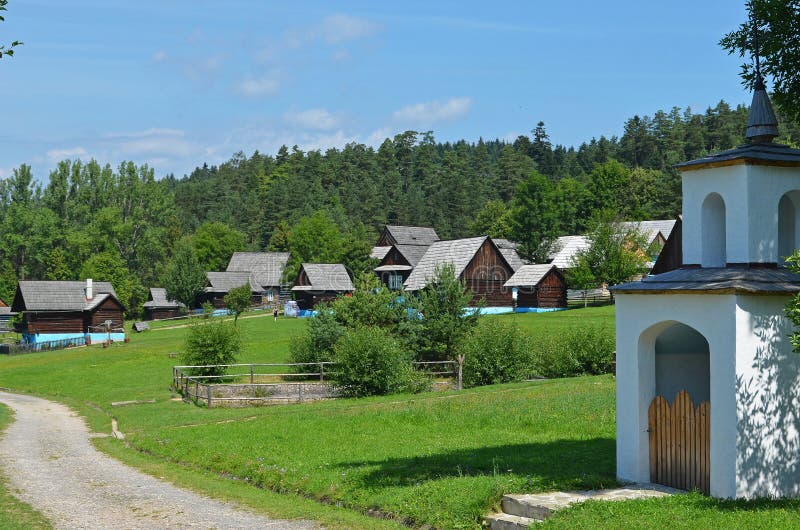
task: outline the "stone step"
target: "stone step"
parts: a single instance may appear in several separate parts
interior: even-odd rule
[[[486,517],[485,521],[491,530],[526,530],[533,524],[541,522],[541,519],[522,517],[505,513],[496,513]]]
[[[504,513],[515,516],[527,518],[543,520],[549,517],[553,513],[553,508],[542,503],[531,499],[525,495],[504,495],[501,502],[501,506]]]

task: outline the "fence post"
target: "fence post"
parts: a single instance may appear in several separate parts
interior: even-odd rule
[[[323,378],[324,366],[323,362],[320,362],[320,382],[323,382]]]
[[[195,383],[195,402],[196,404],[199,399],[199,380],[196,380]]]
[[[178,381],[177,368],[175,367],[173,367],[173,387],[177,392],[178,388]]]
[[[463,354],[457,355],[457,390],[463,390],[463,365],[465,357]]]
[[[212,400],[212,386],[211,384],[207,384],[206,388],[207,390],[206,395],[207,393],[207,404],[209,408],[211,408]]]
[[[302,385],[302,383],[299,383],[297,387],[298,387],[298,400],[299,402],[303,402]]]
[[[250,366],[250,383],[253,384],[254,382],[254,368],[252,364]]]

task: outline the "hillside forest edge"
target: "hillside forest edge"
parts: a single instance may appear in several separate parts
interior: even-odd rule
[[[224,270],[233,251],[291,251],[288,279],[301,262],[343,263],[355,273],[371,269],[370,250],[384,224],[432,226],[443,240],[483,234],[518,241],[521,256],[538,261],[541,241],[559,236],[583,233],[600,211],[622,220],[673,219],[680,213],[681,195],[680,176],[672,165],[743,144],[749,108],[720,102],[700,115],[678,107],[625,121],[622,137],[595,137],[575,148],[551,143],[544,124],[539,122],[530,134],[513,140],[437,142],[432,132],[407,131],[387,139],[376,149],[358,142],[320,152],[282,146],[275,155],[239,152],[217,167],[204,164],[182,178],[170,174],[156,179],[156,169],[128,161],[115,168],[95,161],[64,160],[58,163],[45,182],[24,163],[0,184],[0,298],[10,303],[18,280],[77,280],[89,277],[112,282],[130,317],[138,315],[151,287],[160,285],[179,248],[191,253],[204,271]],[[798,147],[800,129],[782,116],[780,142]]]

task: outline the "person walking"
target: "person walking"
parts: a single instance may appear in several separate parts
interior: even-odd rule
[[[278,313],[279,313],[277,305],[276,305],[273,310],[273,313],[274,321],[277,321],[278,319]]]

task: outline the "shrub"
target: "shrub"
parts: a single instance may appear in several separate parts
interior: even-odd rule
[[[241,339],[236,327],[229,322],[211,319],[213,320],[198,320],[190,324],[181,358],[181,362],[186,365],[208,365],[231,364],[235,363],[241,349]],[[192,370],[193,375],[223,375],[225,370],[221,368],[211,367]]]
[[[411,357],[403,351],[398,342],[383,329],[364,327],[349,332],[338,341],[334,349],[336,364],[333,378],[343,395],[353,397],[420,391],[427,385],[422,384],[421,375],[415,373],[411,363]]]
[[[538,336],[532,341],[534,374],[544,377],[568,377],[585,374],[596,375],[610,372],[612,368],[613,353],[615,345],[613,333],[604,327],[587,327],[576,328],[562,335]]]
[[[305,363],[329,361],[333,361],[335,343],[345,334],[345,328],[339,324],[330,308],[325,305],[320,305],[316,316],[309,319],[306,335],[294,338],[290,344],[290,358],[292,363]],[[303,367],[294,367],[296,372],[303,372],[308,371]]]
[[[470,387],[523,380],[531,370],[531,352],[530,337],[514,325],[495,318],[484,318],[459,345],[458,351],[465,356],[463,371],[463,382],[465,387]]]

